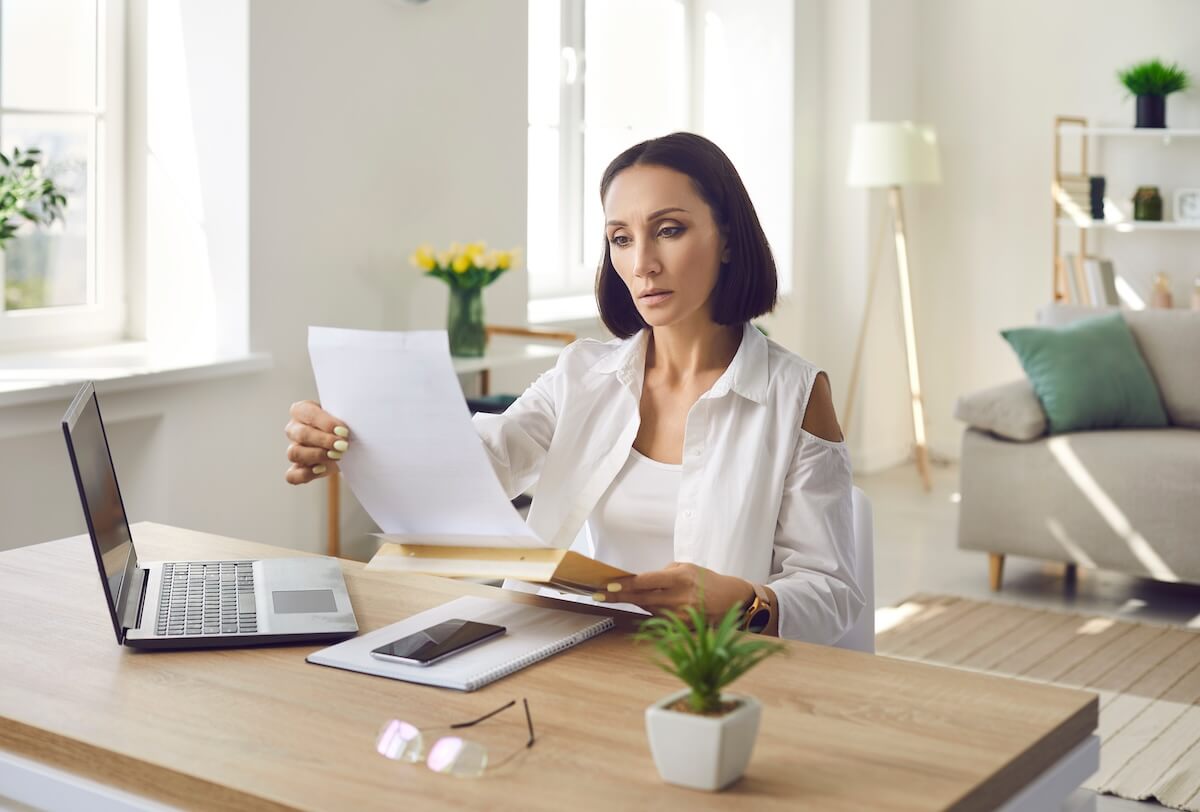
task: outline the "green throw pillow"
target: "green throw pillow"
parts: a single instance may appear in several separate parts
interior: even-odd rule
[[[1165,427],[1168,421],[1157,387],[1124,319],[1119,312],[1075,322],[1062,327],[1036,327],[1005,330],[1001,333],[1015,351],[1047,415],[1050,433],[1110,428]]]

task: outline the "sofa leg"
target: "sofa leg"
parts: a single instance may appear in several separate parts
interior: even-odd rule
[[[1002,582],[1003,566],[1005,557],[1003,554],[989,553],[989,578],[992,591],[996,592],[1000,591]]]

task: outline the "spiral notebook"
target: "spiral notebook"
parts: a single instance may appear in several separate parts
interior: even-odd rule
[[[307,662],[378,676],[465,691],[472,691],[606,631],[615,625],[611,618],[471,596],[459,598],[385,627],[312,653],[306,658]],[[379,660],[369,655],[372,649],[432,625],[452,619],[473,620],[506,626],[505,634],[428,666],[412,666]]]

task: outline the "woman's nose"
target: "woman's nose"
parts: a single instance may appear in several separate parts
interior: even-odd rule
[[[656,272],[661,269],[653,246],[642,245],[644,246],[635,247],[634,268],[634,274],[637,276],[645,276]]]

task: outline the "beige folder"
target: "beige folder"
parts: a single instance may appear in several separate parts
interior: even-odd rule
[[[552,587],[577,594],[604,592],[612,579],[631,576],[633,574],[569,550],[548,548],[471,547],[384,543],[366,567],[370,570],[406,572],[457,578],[509,578]]]

